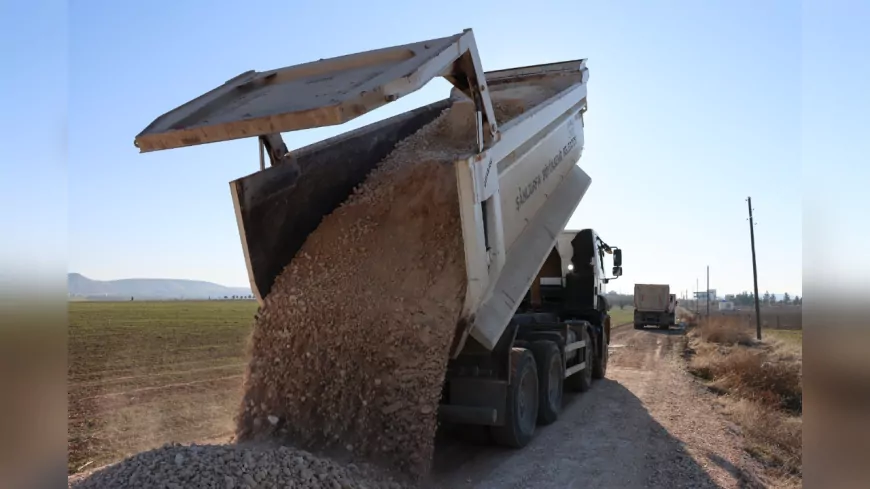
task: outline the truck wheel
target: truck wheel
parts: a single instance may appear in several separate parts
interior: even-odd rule
[[[636,323],[634,325],[634,329],[635,329],[639,330],[644,328],[644,325]]]
[[[493,439],[497,444],[513,448],[520,448],[526,445],[531,439],[535,430],[538,413],[538,379],[534,356],[529,350],[522,348],[513,348],[510,357],[512,371],[505,410],[505,422],[503,426],[495,426],[491,428],[491,434]]]
[[[603,346],[596,356],[593,365],[592,375],[593,379],[603,379],[606,374],[607,365],[609,358],[609,349],[606,343],[606,338],[602,338],[602,342]]]
[[[539,395],[537,420],[540,425],[549,425],[556,421],[561,410],[563,394],[564,368],[564,362],[558,345],[551,341],[537,341],[531,344],[531,348],[536,360],[538,376]]]
[[[581,335],[581,340],[585,342],[586,346],[583,350],[583,356],[581,359],[586,365],[584,369],[576,373],[565,379],[565,383],[572,392],[585,392],[590,389],[592,382],[592,374],[594,359],[594,354],[595,348],[590,336],[588,330],[584,328]]]

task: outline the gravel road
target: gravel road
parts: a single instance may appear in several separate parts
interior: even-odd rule
[[[436,452],[435,471],[430,487],[463,489],[595,488],[763,487],[752,474],[759,470],[741,448],[737,428],[726,421],[712,408],[712,395],[702,391],[682,369],[680,363],[681,331],[637,330],[628,325],[614,328],[611,343],[611,357],[606,379],[597,382],[589,392],[566,399],[565,410],[556,424],[540,429],[531,444],[522,450],[515,451],[442,440]]]

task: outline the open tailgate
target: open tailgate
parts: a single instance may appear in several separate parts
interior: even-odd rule
[[[160,116],[136,136],[134,143],[141,153],[248,137],[252,137],[344,123],[417,90],[436,76],[444,76],[462,89],[467,89],[467,82],[455,80],[451,76],[460,70],[454,64],[474,45],[473,32],[467,30],[462,33],[447,37],[321,60],[264,72],[250,71],[238,75],[217,88]]]

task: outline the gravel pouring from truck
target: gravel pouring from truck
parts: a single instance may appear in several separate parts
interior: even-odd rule
[[[591,229],[563,233],[564,228],[592,181],[577,165],[584,145],[583,131],[588,73],[585,59],[483,73],[471,29],[450,37],[334,58],[266,72],[248,72],[158,118],[135,139],[142,152],[255,136],[261,143],[261,170],[230,183],[242,245],[253,291],[261,304],[266,304],[279,276],[325,219],[334,213],[386,158],[405,147],[404,140],[437,122],[447,108],[456,137],[472,136],[473,143],[466,155],[452,159],[464,276],[464,298],[451,336],[438,415],[444,421],[490,426],[494,440],[509,446],[524,446],[532,437],[536,424],[552,423],[559,414],[563,387],[583,392],[606,371],[610,320],[603,292],[606,282],[621,275],[621,249],[609,246]],[[345,122],[412,92],[436,76],[446,77],[455,87],[451,97],[297,150],[288,151],[279,133]],[[519,100],[530,94],[540,99],[503,124],[496,120],[494,102]],[[613,277],[606,277],[605,255],[613,255]],[[423,421],[435,410],[423,408],[417,414]],[[304,371],[292,375],[315,375]]]

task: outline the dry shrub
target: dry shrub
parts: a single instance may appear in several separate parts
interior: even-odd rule
[[[715,385],[720,389],[768,406],[782,409],[798,414],[802,412],[802,382],[800,365],[792,362],[771,361],[763,351],[754,351],[742,348],[732,350],[729,354],[721,356],[714,361],[707,363],[707,378],[714,381]]]
[[[800,348],[786,342],[768,339],[761,342],[753,340],[752,331],[739,317],[704,317],[700,325],[688,334],[688,350],[692,351],[688,365],[690,373],[708,381],[708,386],[719,392],[730,394],[726,404],[734,421],[742,427],[747,451],[766,465],[769,476],[773,478],[775,487],[801,487],[802,479],[802,397],[802,353]]]
[[[746,448],[751,454],[765,464],[781,482],[775,485],[779,487],[793,485],[789,482],[798,482],[802,474],[802,419],[798,417],[788,416],[754,402],[743,400],[732,404],[729,409],[729,413],[742,428],[745,436]]]
[[[694,328],[698,325],[698,318],[695,314],[688,310],[678,306],[677,311],[678,320],[684,322],[686,326],[687,330]]]
[[[734,345],[736,344],[748,346],[754,344],[751,330],[747,327],[742,318],[722,316],[712,316],[702,320],[699,327],[699,334],[704,341],[725,345]]]

